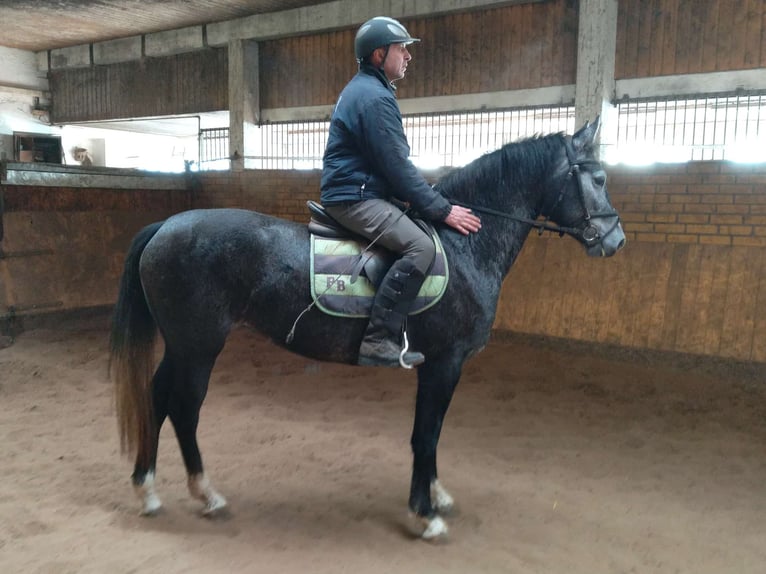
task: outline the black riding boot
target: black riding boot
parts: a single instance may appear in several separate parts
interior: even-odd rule
[[[369,323],[359,350],[358,365],[400,367],[400,356],[402,349],[401,340],[404,324],[409,310],[425,279],[424,275],[414,267],[410,261],[399,259],[390,268],[377,291],[373,304]],[[423,363],[425,359],[421,353],[414,351],[407,351],[402,358],[406,365],[413,367]]]

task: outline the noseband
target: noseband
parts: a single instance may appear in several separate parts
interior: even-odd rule
[[[591,212],[586,205],[583,187],[581,166],[594,166],[601,167],[600,161],[592,160],[582,160],[578,161],[570,138],[566,138],[564,143],[569,165],[565,181],[554,203],[543,221],[519,217],[493,209],[455,201],[450,201],[454,204],[471,209],[478,212],[497,216],[528,224],[537,229],[540,235],[545,231],[555,232],[562,236],[566,234],[581,240],[589,247],[599,245],[616,229],[620,222],[619,214],[615,210],[596,212]],[[582,228],[561,226],[550,222],[550,218],[566,195],[571,179],[575,178],[578,195],[584,212]],[[603,236],[593,223],[592,219],[614,217],[615,221]]]

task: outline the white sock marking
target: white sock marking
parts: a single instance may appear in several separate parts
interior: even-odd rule
[[[430,489],[430,494],[434,505],[437,511],[444,512],[450,511],[454,506],[454,499],[441,484],[438,479],[434,479],[431,484]]]
[[[141,514],[146,515],[153,515],[160,509],[162,505],[161,501],[156,492],[155,487],[155,476],[153,472],[148,472],[145,476],[142,485],[134,485],[134,489],[138,497],[142,502],[142,507]]]
[[[202,512],[206,515],[211,514],[225,507],[227,503],[224,497],[217,492],[211,485],[204,473],[188,476],[188,487],[192,496],[202,501],[206,505]]]

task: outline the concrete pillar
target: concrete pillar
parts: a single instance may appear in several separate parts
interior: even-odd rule
[[[253,131],[253,126],[258,123],[260,113],[259,90],[259,70],[258,43],[252,40],[231,40],[228,44],[229,154],[231,161],[231,167],[235,170],[243,170],[245,166],[245,158],[248,154],[248,139],[247,135]]]
[[[587,121],[592,121],[597,115],[601,115],[602,125],[599,136],[602,152],[612,146],[616,138],[616,109],[610,104],[615,91],[615,60],[618,0],[579,0],[579,20],[575,104],[576,129],[578,129]]]

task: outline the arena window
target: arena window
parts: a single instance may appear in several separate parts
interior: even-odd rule
[[[705,160],[726,160],[748,162],[766,160],[766,92],[755,93],[621,101],[615,104],[616,127],[612,145],[605,145],[603,158],[608,163],[643,164]],[[576,128],[574,106],[548,107],[413,115],[404,117],[404,128],[411,146],[411,159],[421,169],[462,166],[479,156],[512,141],[540,134],[559,132],[572,133]],[[311,121],[267,123],[257,129],[251,151],[246,158],[246,167],[254,169],[321,169],[329,121]],[[202,130],[200,146],[201,169],[227,169],[228,129]]]
[[[608,153],[607,162],[616,163],[645,164],[667,162],[675,163],[702,160],[727,160],[743,162],[762,162],[766,160],[766,92],[760,93],[698,96],[694,97],[623,101],[617,103],[617,135],[615,149]]]
[[[424,169],[464,165],[480,155],[517,139],[559,131],[570,132],[574,126],[574,108],[570,106],[555,107],[416,115],[404,117],[404,128],[411,146],[411,156],[414,163]],[[264,124],[257,131],[256,141],[246,159],[246,167],[256,169],[320,169],[330,123],[323,120]],[[201,134],[200,155],[202,169],[214,169],[228,160],[225,151],[228,147],[228,129],[218,130],[203,130]]]

